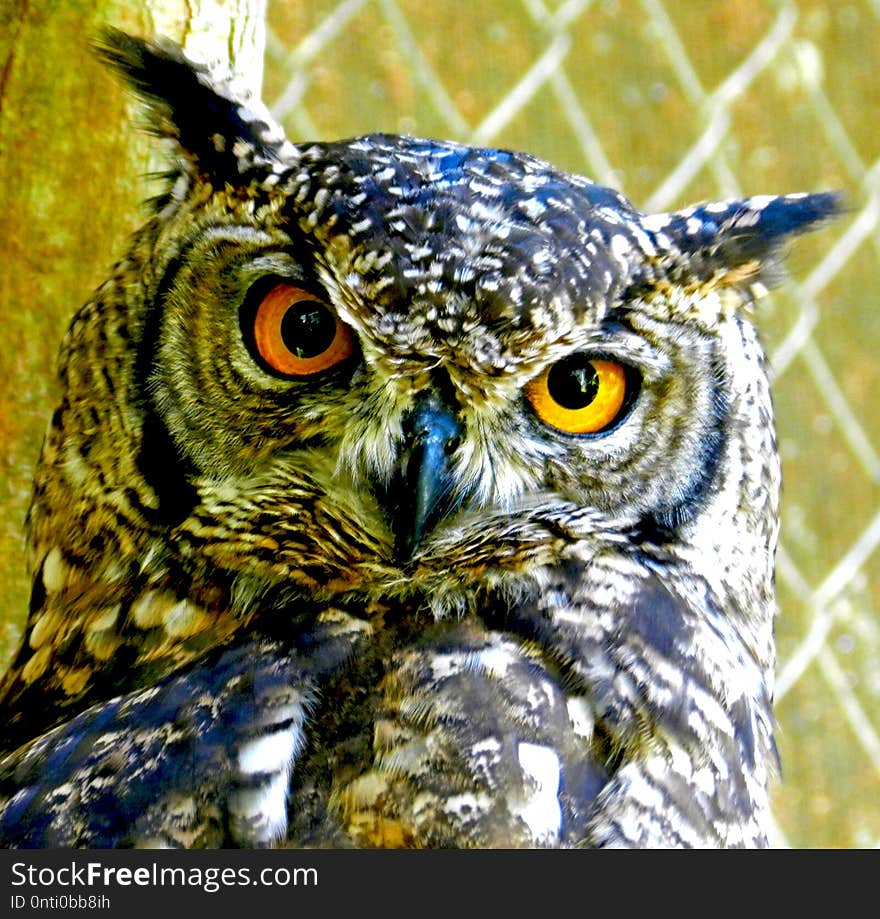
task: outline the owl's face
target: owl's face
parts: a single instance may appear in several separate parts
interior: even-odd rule
[[[175,446],[170,468],[195,489],[194,501],[221,506],[225,532],[231,516],[242,528],[229,533],[227,564],[276,581],[287,532],[313,520],[316,553],[326,563],[326,515],[332,522],[332,539],[355,541],[361,566],[322,579],[337,588],[385,592],[445,574],[451,584],[548,560],[550,519],[586,511],[579,539],[619,541],[622,532],[682,530],[716,490],[716,474],[738,381],[760,375],[760,356],[715,275],[667,280],[682,255],[662,222],[643,220],[621,196],[527,156],[414,139],[374,136],[336,144],[289,148],[267,171],[274,183],[259,195],[198,184],[155,242],[149,261],[162,266],[152,283],[153,312],[145,324],[152,359],[145,380],[150,407]],[[731,220],[745,205],[738,203],[713,212],[715,221]],[[498,541],[511,543],[510,557],[498,553]],[[270,548],[260,563],[259,538]]]

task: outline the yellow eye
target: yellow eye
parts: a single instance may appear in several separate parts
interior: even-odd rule
[[[590,359],[583,355],[575,355],[556,362],[526,386],[526,396],[542,421],[555,428],[573,434],[597,433],[609,428],[620,415],[625,405],[629,382],[626,368],[621,364],[610,360]]]
[[[349,357],[354,351],[353,333],[340,321],[329,307],[308,292],[294,286],[282,283],[275,286],[265,295],[257,307],[253,322],[254,343],[260,356],[271,369],[287,376],[308,376],[331,368]]]

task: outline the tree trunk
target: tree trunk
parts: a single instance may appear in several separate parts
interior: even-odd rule
[[[143,174],[157,168],[161,151],[136,129],[133,105],[120,83],[98,63],[88,46],[103,24],[146,36],[166,36],[180,42],[191,56],[236,70],[241,85],[260,93],[266,0],[136,0],[127,3],[75,0],[59,3],[0,0],[0,259],[0,315],[4,324],[0,351],[0,501],[3,511],[0,527],[0,671],[16,648],[26,612],[30,587],[24,552],[24,524],[39,447],[58,396],[55,369],[58,345],[72,315],[124,250],[126,237],[142,219],[140,203],[151,192]]]

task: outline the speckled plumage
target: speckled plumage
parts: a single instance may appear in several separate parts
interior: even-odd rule
[[[259,103],[242,99],[174,49],[108,32],[101,51],[150,103],[152,128],[175,146],[166,191],[111,276],[73,320],[59,363],[64,394],[45,441],[28,522],[34,587],[25,640],[0,689],[6,756],[0,763],[0,839],[7,846],[580,846],[746,846],[767,844],[767,781],[773,768],[773,574],[779,478],[771,402],[759,341],[742,307],[777,279],[781,246],[837,211],[834,194],[770,196],[707,204],[669,215],[642,215],[621,195],[523,154],[385,134],[332,143],[290,144]],[[278,283],[308,294],[354,344],[332,367],[297,378],[266,365],[253,318]],[[593,433],[569,433],[541,419],[530,386],[574,355],[613,363],[628,392],[613,421]]]

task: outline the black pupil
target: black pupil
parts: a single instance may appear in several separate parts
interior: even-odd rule
[[[599,377],[593,365],[585,358],[576,355],[560,361],[550,369],[547,379],[548,391],[555,402],[564,408],[572,410],[582,409],[594,401],[599,389]]]
[[[293,354],[302,359],[312,358],[325,352],[333,342],[336,332],[336,322],[329,310],[319,302],[306,300],[293,304],[286,312],[281,320],[280,333],[285,346]]]

